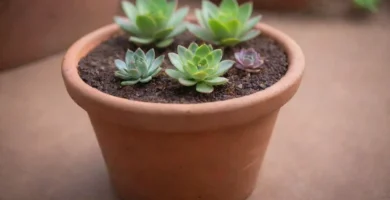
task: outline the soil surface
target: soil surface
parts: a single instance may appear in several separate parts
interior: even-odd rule
[[[254,48],[266,60],[259,73],[249,73],[233,67],[223,76],[229,79],[228,83],[224,85],[214,87],[214,91],[210,94],[205,94],[199,93],[195,90],[195,86],[189,87],[183,86],[176,80],[169,77],[162,71],[147,84],[138,83],[132,86],[120,86],[121,79],[114,77],[115,65],[113,60],[118,59],[124,60],[125,53],[127,49],[136,50],[138,47],[132,43],[128,42],[128,37],[124,35],[116,35],[98,46],[79,62],[79,73],[81,78],[89,85],[105,93],[115,96],[140,101],[160,103],[197,103],[219,101],[245,96],[263,90],[279,81],[287,73],[288,63],[287,56],[283,49],[272,39],[261,35],[256,38],[238,45],[232,48],[225,48],[223,59],[228,59],[235,60],[233,53],[243,48]],[[175,68],[170,62],[167,53],[172,52],[177,53],[176,49],[178,45],[188,46],[191,42],[195,41],[199,44],[203,44],[188,32],[176,37],[174,44],[165,49],[156,49],[156,57],[163,54],[166,55],[162,68]],[[152,47],[141,48],[146,52]]]

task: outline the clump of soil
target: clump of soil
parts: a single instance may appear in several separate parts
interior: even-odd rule
[[[121,79],[114,77],[115,66],[114,59],[124,59],[126,49],[136,50],[138,47],[128,41],[127,35],[116,35],[98,46],[94,49],[86,56],[79,61],[79,74],[83,81],[89,85],[103,92],[111,95],[128,99],[147,102],[164,103],[196,103],[220,101],[249,95],[267,88],[279,81],[286,74],[288,67],[288,61],[287,56],[282,47],[269,37],[261,35],[258,37],[231,48],[225,48],[223,59],[228,59],[235,60],[234,53],[244,48],[254,48],[261,56],[265,58],[265,62],[260,73],[249,73],[232,67],[224,76],[230,80],[228,84],[214,87],[214,91],[210,94],[204,94],[196,92],[195,87],[187,87],[183,86],[176,80],[169,77],[163,72],[162,72],[148,83],[144,84],[139,83],[132,86],[120,86]],[[189,33],[184,33],[176,38],[174,43],[169,47],[165,49],[156,49],[156,57],[165,53],[166,57],[162,66],[164,68],[174,68],[167,55],[170,52],[176,52],[177,45],[181,45],[187,47],[193,40],[199,44],[203,43]],[[152,47],[143,47],[144,52],[148,50]]]

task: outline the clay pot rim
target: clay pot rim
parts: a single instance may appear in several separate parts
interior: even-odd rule
[[[107,40],[112,35],[120,31],[120,28],[115,24],[107,25],[92,32],[86,35],[73,44],[66,53],[62,65],[62,75],[68,91],[73,100],[86,110],[87,105],[81,103],[90,102],[111,109],[119,109],[123,111],[131,111],[137,113],[161,113],[168,113],[173,115],[192,114],[201,114],[214,113],[238,110],[246,107],[250,107],[260,103],[265,104],[275,98],[292,89],[297,82],[299,82],[303,74],[305,62],[303,52],[297,43],[287,35],[280,31],[264,23],[258,23],[255,28],[261,30],[263,34],[269,36],[277,41],[284,49],[288,56],[289,66],[287,73],[278,82],[266,89],[253,94],[237,98],[227,100],[194,104],[158,103],[145,102],[125,99],[107,94],[96,89],[85,83],[80,77],[78,73],[78,62],[84,56],[103,41]],[[187,21],[195,22],[194,17],[188,17]],[[78,95],[71,95],[74,91]],[[82,97],[83,100],[77,99]]]

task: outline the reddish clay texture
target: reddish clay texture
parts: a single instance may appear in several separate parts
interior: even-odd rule
[[[255,27],[280,43],[285,49],[289,59],[289,68],[286,75],[277,83],[263,91],[239,98],[216,102],[196,104],[173,104],[151,103],[129,100],[108,95],[93,88],[82,81],[77,70],[79,60],[100,43],[119,31],[118,26],[113,24],[102,28],[80,39],[69,49],[65,56],[62,67],[62,74],[68,92],[75,102],[87,111],[93,126],[114,186],[120,198],[126,200],[244,200],[251,194],[255,186],[262,161],[272,133],[279,110],[296,92],[300,83],[304,67],[304,56],[299,46],[285,34],[265,24],[259,24]]]

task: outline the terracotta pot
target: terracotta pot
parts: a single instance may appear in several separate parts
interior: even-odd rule
[[[66,49],[77,39],[87,33],[108,23],[112,22],[112,16],[117,12],[119,4],[119,0],[49,0],[45,1],[41,0],[0,0],[0,69],[18,66]]]
[[[247,0],[239,0],[237,1],[241,4],[247,2],[253,2],[254,7],[255,9],[266,10],[281,10],[288,11],[303,10],[309,7],[309,0],[251,0],[253,1]],[[219,4],[222,0],[211,0],[215,3]]]
[[[266,90],[244,97],[224,101],[198,104],[172,104],[150,103],[129,100],[108,95],[97,90],[84,83],[79,76],[77,68],[79,60],[100,43],[119,31],[118,27],[113,24],[104,27],[80,39],[69,49],[65,56],[62,67],[62,75],[69,94],[77,104],[87,111],[94,129],[114,186],[121,199],[128,200],[234,200],[243,200],[251,194],[256,184],[259,170],[271,136],[279,110],[296,92],[300,83],[304,67],[304,56],[299,46],[285,34],[265,24],[258,24],[256,28],[261,29],[263,33],[270,36],[283,45],[288,55],[290,65],[287,74],[278,82]]]

